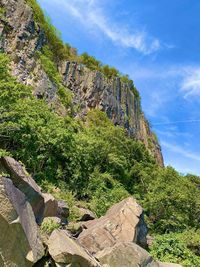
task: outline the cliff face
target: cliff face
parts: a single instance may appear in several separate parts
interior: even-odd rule
[[[121,82],[120,78],[110,79],[106,78],[103,74],[97,71],[91,71],[86,67],[75,62],[60,62],[58,69],[63,79],[63,85],[71,90],[74,96],[73,101],[78,107],[78,113],[85,114],[90,108],[98,108],[106,112],[115,125],[119,125],[125,128],[130,136],[134,137],[142,141],[161,166],[163,166],[163,160],[161,150],[158,142],[155,136],[151,131],[149,124],[142,113],[140,107],[140,101],[134,94],[128,84]],[[49,103],[58,101],[56,84],[49,78],[36,56],[37,51],[40,51],[42,47],[46,42],[45,33],[35,21],[32,10],[28,5],[25,0],[0,0],[0,4],[5,12],[5,14],[0,14],[0,49],[4,52],[10,54],[13,61],[11,68],[14,75],[22,82],[33,86],[35,95],[39,97],[44,97]]]

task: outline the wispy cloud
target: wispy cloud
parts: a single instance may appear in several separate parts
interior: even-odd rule
[[[137,28],[133,29],[121,24],[116,23],[111,17],[107,15],[106,8],[100,6],[100,2],[95,0],[70,0],[72,1],[64,0],[51,0],[51,4],[48,0],[41,0],[39,1],[47,5],[49,4],[53,5],[58,8],[79,20],[84,25],[92,30],[96,29],[100,31],[116,45],[128,48],[132,48],[145,55],[153,53],[163,48],[159,39],[153,37],[148,33],[144,30],[138,29]]]
[[[183,148],[177,145],[169,143],[165,141],[161,141],[161,145],[166,148],[172,152],[173,152],[177,153],[186,158],[192,159],[193,160],[200,161],[200,156],[197,155],[191,152],[187,151]]]
[[[181,90],[184,94],[185,99],[186,98],[190,96],[200,96],[200,67],[198,67],[194,68],[190,67],[185,69],[185,76],[182,82],[181,86]]]

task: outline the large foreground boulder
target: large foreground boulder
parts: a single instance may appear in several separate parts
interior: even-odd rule
[[[118,243],[114,246],[109,248],[105,248],[104,250],[99,252],[96,254],[96,258],[99,260],[102,265],[106,264],[106,266],[111,267],[137,267],[141,266],[156,267],[160,267],[158,263],[155,262],[148,252],[136,244],[131,242],[127,242],[129,243]]]
[[[105,216],[85,223],[83,225],[86,229],[79,235],[78,239],[79,243],[89,250],[90,252],[94,254],[103,249],[114,246],[116,243],[123,242],[133,242],[138,244],[141,246],[146,247],[147,243],[146,237],[147,233],[147,227],[144,221],[143,215],[143,211],[141,207],[133,197],[129,197],[109,209]]]
[[[26,197],[20,190],[16,188],[11,180],[0,176],[0,266],[17,267],[27,267],[31,266],[41,258],[44,254],[44,250],[39,234],[33,211],[30,204],[26,201]]]
[[[63,230],[54,230],[50,237],[48,242],[49,252],[51,256],[54,260],[57,266],[61,267],[100,267],[99,263],[90,255],[74,240],[69,237],[67,231]]]
[[[23,165],[14,159],[10,157],[4,157],[0,158],[0,166],[4,171],[10,175],[10,179],[12,180],[14,185],[22,192],[24,193],[26,197],[28,202],[31,204],[36,220],[38,223],[42,221],[45,207],[44,204],[44,198],[42,195],[40,188],[33,179],[26,171]]]

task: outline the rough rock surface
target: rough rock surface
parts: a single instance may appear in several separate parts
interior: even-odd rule
[[[67,219],[69,215],[69,208],[66,202],[61,200],[59,200],[58,203],[58,210],[57,214],[59,218],[61,218],[62,223],[67,224]]]
[[[109,209],[105,216],[95,220],[89,221],[83,224],[86,229],[79,235],[78,239],[79,243],[88,249],[92,253],[96,253],[101,250],[105,249],[107,247],[111,247],[120,242],[134,242],[146,248],[146,242],[147,228],[143,218],[143,211],[141,207],[137,203],[135,199],[131,197],[129,197]]]
[[[65,230],[54,230],[49,239],[48,245],[49,249],[49,252],[51,256],[54,260],[56,262],[57,266],[68,267],[100,267],[99,263],[90,255],[74,240],[70,238]]]
[[[119,243],[112,247],[106,248],[95,255],[95,257],[99,260],[102,265],[106,264],[110,267],[137,267],[142,266],[155,267],[159,267],[159,264],[155,262],[148,252],[137,245],[129,242],[130,243]]]
[[[79,217],[78,221],[87,221],[92,220],[96,218],[96,215],[90,210],[86,208],[81,207],[77,207],[78,211],[80,215],[80,219]]]
[[[44,207],[45,205],[44,213],[43,217],[56,217],[58,214],[58,203],[56,199],[50,194],[46,193],[43,194],[44,200]]]
[[[135,137],[143,142],[150,152],[161,166],[163,166],[163,160],[160,147],[154,135],[151,131],[148,123],[140,109],[140,101],[133,93],[128,85],[120,80],[120,78],[110,79],[106,78],[103,74],[97,71],[92,71],[82,65],[72,62],[60,62],[58,68],[63,78],[63,85],[74,93],[74,103],[78,105],[81,114],[85,114],[90,108],[99,108],[105,112],[114,124],[123,126],[127,131],[129,135]],[[15,76],[22,82],[33,86],[35,90],[35,95],[41,98],[45,98],[50,103],[58,103],[57,88],[54,82],[52,82],[42,67],[39,60],[35,56],[37,51],[41,50],[42,46],[46,44],[46,40],[44,32],[34,20],[33,12],[30,7],[26,4],[25,0],[1,0],[1,5],[4,7],[6,12],[5,19],[0,18],[0,50],[4,51],[12,56],[13,60],[12,69]]]
[[[32,209],[30,205],[26,200],[26,198],[24,194],[14,186],[11,180],[0,176],[0,244],[0,266],[13,267],[27,267],[31,266],[41,258],[44,254],[44,249],[41,241],[39,235],[38,229],[36,224],[34,215]]]
[[[140,103],[139,99],[133,93],[129,85],[121,81],[119,77],[112,79],[107,79],[101,72],[88,70],[85,66],[72,62],[66,62],[61,65],[60,71],[63,76],[64,83],[74,94],[74,102],[79,106],[83,113],[87,113],[87,111],[93,108],[98,108],[106,112],[107,116],[112,120],[115,125],[119,125],[125,128],[130,136],[135,137],[143,142],[150,152],[156,159],[159,164],[163,167],[163,160],[160,146],[153,133],[151,132],[149,124],[141,112]]]
[[[43,218],[44,210],[45,206],[44,205],[44,199],[41,192],[40,188],[32,178],[26,171],[23,165],[18,162],[14,159],[10,157],[3,157],[1,158],[0,159],[0,167],[6,171],[10,176],[11,179],[16,187],[25,194],[26,198],[31,205],[37,222],[41,222]]]

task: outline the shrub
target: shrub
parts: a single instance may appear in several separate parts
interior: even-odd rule
[[[150,247],[150,251],[152,255],[154,258],[164,262],[169,262],[181,264],[185,267],[199,267],[200,265],[200,257],[196,256],[191,250],[189,250],[185,242],[182,241],[178,235],[172,234],[169,234],[161,236],[157,236],[154,241],[152,247]]]
[[[87,189],[87,193],[90,199],[90,208],[98,215],[96,216],[100,216],[104,215],[107,210],[114,204],[129,196],[129,194],[120,183],[115,181],[112,176],[108,173],[100,173],[98,169],[96,169],[93,174],[92,173],[89,180],[89,184]]]
[[[55,229],[59,229],[60,228],[60,224],[54,221],[53,219],[49,218],[47,219],[46,219],[42,222],[41,229],[42,232],[47,234],[51,234]]]

